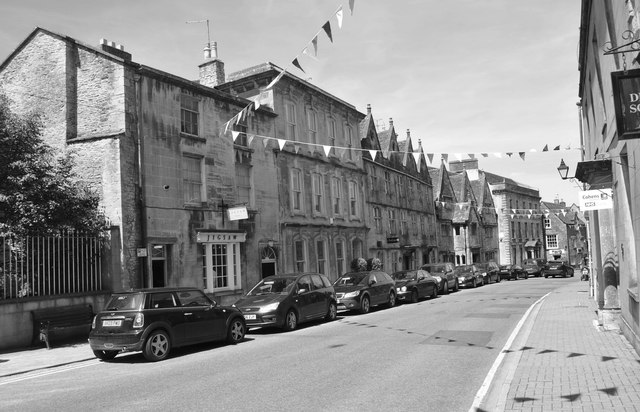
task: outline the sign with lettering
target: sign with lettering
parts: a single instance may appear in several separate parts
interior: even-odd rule
[[[228,212],[229,220],[232,221],[237,220],[248,219],[248,212],[246,207],[244,206],[240,206],[238,207],[232,207],[228,208]]]
[[[615,72],[611,73],[616,119],[616,123],[619,140],[623,140],[640,138],[640,69]]]
[[[197,232],[197,243],[232,243],[245,242],[246,238],[246,232]]]
[[[601,189],[597,190],[581,191],[579,193],[579,206],[581,211],[593,210],[606,209],[613,209],[612,189]]]

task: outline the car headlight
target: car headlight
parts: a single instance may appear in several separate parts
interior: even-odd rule
[[[278,308],[279,302],[277,302],[265,306],[260,309],[259,311],[260,313],[264,313],[274,311]]]
[[[403,287],[398,287],[397,290],[399,292],[406,292],[407,288],[406,286],[401,286]]]
[[[441,282],[442,278],[439,276],[433,276],[434,279],[439,283]]]
[[[354,292],[349,292],[345,293],[343,297],[346,298],[350,298],[357,297],[360,293],[360,291],[352,291]]]

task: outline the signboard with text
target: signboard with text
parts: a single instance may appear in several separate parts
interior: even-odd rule
[[[608,209],[613,209],[612,189],[601,189],[599,190],[595,190],[583,191],[579,192],[579,207],[581,211],[593,210]]]
[[[640,138],[640,68],[634,70],[620,71],[611,73],[618,138],[623,140]]]
[[[246,207],[244,206],[241,206],[237,207],[232,207],[228,208],[228,213],[229,219],[230,221],[248,219],[248,212]]]

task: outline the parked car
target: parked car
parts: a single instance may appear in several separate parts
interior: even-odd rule
[[[438,297],[439,282],[425,270],[417,269],[419,270],[408,270],[396,272],[390,275],[395,280],[396,298],[399,301],[409,301],[413,303],[417,302],[421,298],[431,297],[434,298]]]
[[[523,262],[523,268],[528,274],[530,276],[540,277],[544,275],[544,271],[547,266],[546,260],[542,259],[525,259]]]
[[[499,274],[499,267],[496,262],[492,262],[480,263],[476,264],[476,266],[481,272],[484,280],[483,281],[484,284],[497,283],[501,281]]]
[[[574,270],[566,261],[562,260],[553,260],[548,262],[548,266],[544,273],[545,278],[550,277],[561,276],[566,277],[574,275]]]
[[[301,323],[317,319],[335,320],[337,315],[337,300],[334,288],[326,276],[316,273],[294,273],[265,277],[234,304],[242,313],[249,328],[273,326],[288,330],[293,330]]]
[[[501,279],[514,280],[521,279],[528,279],[528,274],[522,267],[518,265],[499,265],[499,275]]]
[[[380,271],[361,271],[347,273],[338,278],[334,283],[339,311],[353,311],[357,310],[361,313],[368,313],[371,307],[383,304],[385,304],[389,307],[394,307],[396,300],[395,282],[388,273]]]
[[[484,283],[484,279],[480,270],[474,265],[465,265],[461,266],[456,266],[454,272],[457,276],[459,287],[466,287],[473,286],[474,288],[478,286],[482,286]]]
[[[454,273],[454,267],[452,263],[448,262],[444,262],[440,263],[431,263],[423,265],[420,269],[428,271],[438,282],[440,287],[439,293],[445,294],[449,293],[449,290],[457,291],[459,287],[457,277]]]
[[[246,332],[246,324],[241,312],[233,307],[220,306],[202,291],[196,288],[156,288],[152,289],[138,289],[112,294],[104,309],[95,315],[89,337],[89,344],[95,356],[102,360],[111,360],[120,352],[141,351],[148,361],[160,361],[168,356],[172,348],[210,341],[225,340],[234,344],[243,340]]]

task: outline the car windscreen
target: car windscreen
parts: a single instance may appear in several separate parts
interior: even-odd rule
[[[398,281],[399,280],[415,280],[417,276],[417,272],[413,271],[411,272],[398,272],[391,275],[392,278]]]
[[[290,293],[295,286],[295,278],[292,277],[290,278],[264,279],[253,288],[247,295],[248,296],[266,295],[273,294],[286,294]]]
[[[334,286],[354,286],[360,284],[367,275],[366,273],[350,273],[344,275],[335,281]]]
[[[468,266],[466,267],[461,267],[457,268],[457,272],[460,273],[472,273],[472,267]]]
[[[121,294],[113,295],[110,299],[106,306],[106,310],[110,311],[127,310],[139,310],[142,306],[144,300],[143,295],[139,293],[133,294]]]
[[[443,273],[445,270],[445,266],[443,265],[437,265],[435,266],[423,266],[423,269],[433,274],[434,273]]]

